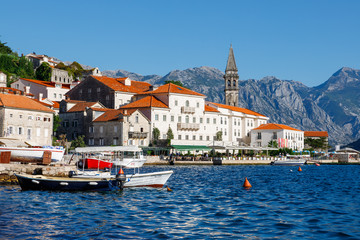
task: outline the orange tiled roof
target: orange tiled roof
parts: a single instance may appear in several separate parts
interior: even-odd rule
[[[304,137],[328,137],[328,132],[326,131],[305,131],[304,133]]]
[[[8,94],[4,94],[0,93],[0,106],[3,107],[10,107],[22,109],[34,110],[46,112],[54,112],[54,111],[31,99],[25,96],[19,95]]]
[[[78,112],[85,111],[86,107],[90,107],[96,104],[98,102],[79,102],[66,112]]]
[[[205,111],[208,112],[220,112],[218,110],[210,106],[206,105],[205,106]]]
[[[53,103],[53,107],[57,109],[59,109],[60,105],[60,103],[56,101],[52,101]]]
[[[143,94],[147,94],[166,93],[174,93],[190,95],[202,96],[206,96],[202,94],[201,94],[183,87],[176,85],[172,83],[168,83],[168,84],[163,85],[152,91],[140,93]]]
[[[90,76],[101,82],[110,88],[116,91],[138,93],[148,90],[151,85],[151,84],[144,82],[131,80],[131,86],[126,86],[124,83],[126,78],[114,78],[103,76],[96,76],[92,75]]]
[[[267,124],[263,124],[258,127],[253,129],[254,130],[277,130],[281,129],[297,131],[302,131],[297,129],[296,129],[286,125],[281,124],[269,123]]]
[[[44,81],[39,80],[31,79],[20,78],[20,79],[34,83],[48,87],[55,87],[55,84],[57,83]],[[70,89],[70,84],[61,84],[63,89]]]
[[[122,108],[146,108],[153,107],[164,108],[168,108],[168,106],[164,103],[155,97],[153,96],[148,96],[133,102],[121,107]]]
[[[210,103],[213,104],[219,107],[228,109],[234,111],[240,112],[251,115],[260,116],[267,117],[263,115],[248,109],[232,106],[227,105],[223,104],[215,103]]]
[[[105,122],[109,121],[118,120],[120,115],[131,115],[134,111],[135,113],[136,109],[130,110],[118,109],[116,110],[112,109],[108,109],[100,116],[93,121],[96,122]],[[126,110],[126,114],[125,112]]]

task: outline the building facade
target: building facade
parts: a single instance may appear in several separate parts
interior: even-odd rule
[[[39,103],[25,96],[12,94],[6,94],[0,93],[0,133],[1,137],[7,137],[19,139],[19,140],[32,143],[31,145],[43,146],[48,145],[52,145],[53,119],[53,111]]]
[[[275,144],[271,144],[271,142],[275,142],[279,148],[289,148],[293,150],[302,151],[304,148],[304,131],[303,131],[281,124],[268,123],[270,124],[264,124],[258,127],[251,130],[251,147],[268,147],[270,143],[270,147],[276,147]]]
[[[0,71],[0,87],[7,87],[7,75],[4,73]]]

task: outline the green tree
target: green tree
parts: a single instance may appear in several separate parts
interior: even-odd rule
[[[79,136],[71,142],[71,147],[69,148],[74,149],[78,147],[85,147],[86,145],[84,141],[84,137],[86,136],[82,135],[80,136]]]
[[[3,54],[9,54],[13,53],[13,52],[10,47],[6,46],[7,43],[2,43],[0,40],[0,53]]]
[[[61,120],[59,116],[60,115],[53,114],[53,132],[56,132],[58,128],[60,125]]]
[[[216,140],[218,141],[222,141],[222,131],[218,131],[216,134]]]
[[[36,79],[46,81],[51,81],[52,70],[49,64],[45,62],[44,62],[37,68],[36,73]]]
[[[172,144],[171,143],[171,140],[175,138],[174,137],[172,129],[171,130],[170,126],[167,132],[167,137],[168,145]]]
[[[179,86],[184,87],[181,81],[171,80],[167,80],[166,79],[165,84],[171,83]]]
[[[153,128],[153,132],[152,133],[154,142],[155,141],[157,141],[158,140],[160,136],[160,132],[158,128],[154,127],[156,128]]]

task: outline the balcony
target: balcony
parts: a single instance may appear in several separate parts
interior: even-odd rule
[[[185,106],[181,107],[181,113],[188,114],[194,114],[195,112],[195,108],[193,107],[183,107]]]
[[[196,123],[178,123],[177,125],[177,129],[180,130],[192,130],[196,131],[200,129],[200,124]]]
[[[135,139],[143,139],[147,138],[147,133],[145,132],[128,132],[128,136],[130,140],[130,138]]]

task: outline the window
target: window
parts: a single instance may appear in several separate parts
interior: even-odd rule
[[[106,95],[106,100],[109,101],[110,99],[110,95]]]
[[[189,135],[185,135],[185,140],[189,140]]]
[[[261,139],[261,132],[258,132],[257,135],[257,139]]]
[[[32,133],[31,135],[31,129],[27,129],[27,139],[30,140],[31,138]]]
[[[166,121],[166,115],[163,115],[163,121]]]
[[[117,126],[114,126],[114,132],[116,133],[118,129]]]
[[[104,144],[104,140],[105,139],[101,138],[99,140],[99,145],[103,146]],[[130,139],[129,141],[131,141]]]
[[[157,114],[155,114],[155,120],[158,121],[159,119],[159,115]]]
[[[199,108],[199,102],[197,102],[197,108]]]
[[[118,138],[113,138],[113,145],[117,145],[117,142]]]
[[[273,136],[272,139],[277,139],[277,132],[273,132]]]
[[[178,140],[181,140],[181,135],[178,135]]]
[[[236,125],[236,119],[234,119],[234,125]]]
[[[13,114],[10,114],[10,118],[14,117],[13,116]]]
[[[178,106],[178,100],[175,100],[175,106]]]
[[[62,99],[62,94],[59,94],[59,98]]]
[[[174,116],[171,116],[171,122],[174,122]]]
[[[21,135],[22,135],[23,132],[22,127],[19,127],[18,130],[18,134]]]
[[[181,123],[181,116],[178,116],[178,122]]]
[[[208,136],[206,136],[206,140],[209,141],[210,139],[210,137]]]
[[[227,125],[227,118],[224,118],[225,125]]]
[[[196,123],[196,117],[193,117],[193,123]]]
[[[210,118],[207,118],[207,124],[210,124]]]
[[[11,126],[9,126],[8,130],[8,134],[11,135],[13,134],[13,127]]]
[[[94,128],[95,127],[91,126],[89,128],[89,133],[94,133]]]
[[[223,118],[221,117],[220,123],[223,124]]]
[[[80,88],[79,93],[82,94],[82,89],[81,90]]]
[[[216,118],[213,118],[213,124],[216,124]]]
[[[54,94],[54,98],[58,97],[57,96],[55,92]]]
[[[138,123],[139,121],[139,116],[137,114],[135,117],[135,123]]]
[[[94,145],[94,139],[92,138],[90,138],[88,142],[89,145]]]
[[[89,95],[90,94],[91,94],[92,91],[90,87],[88,90]]]
[[[228,87],[231,87],[231,82],[232,81],[228,80],[228,85],[227,83]]]
[[[194,134],[193,136],[193,140],[196,140],[196,136]]]
[[[37,128],[36,131],[36,136],[39,137],[41,132],[41,128]]]
[[[48,137],[48,129],[44,129],[44,137]]]
[[[187,114],[185,121],[187,123],[189,123],[189,116]]]
[[[22,115],[19,115],[20,120],[22,117]]]
[[[103,126],[100,126],[99,130],[101,134],[102,132],[103,134]]]
[[[33,116],[29,115],[28,118],[28,120],[33,120]]]
[[[200,122],[202,125],[203,122],[203,118],[200,118]]]
[[[100,93],[100,87],[97,88],[97,93]]]
[[[202,140],[203,140],[203,136],[199,136],[199,139]]]
[[[41,121],[43,119],[39,116],[37,116],[36,119],[37,121]],[[65,122],[67,122],[66,120]]]
[[[189,107],[189,100],[186,100],[186,107]]]
[[[74,127],[78,127],[78,122],[79,121],[75,120],[72,122],[72,126]]]

